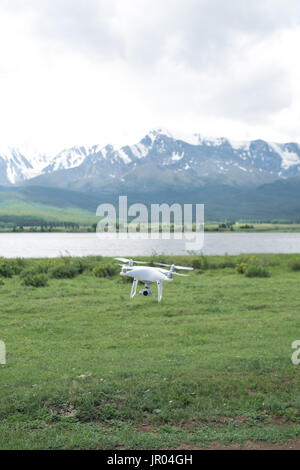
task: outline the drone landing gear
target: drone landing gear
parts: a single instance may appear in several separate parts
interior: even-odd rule
[[[132,286],[130,298],[133,298],[135,296],[137,288],[138,280],[136,279],[134,279]]]
[[[152,291],[149,286],[149,283],[145,283],[145,287],[143,290],[139,291],[139,294],[146,297],[148,296],[152,296]],[[134,279],[132,286],[130,298],[133,298],[136,294],[137,287],[138,281],[137,279]],[[158,302],[160,302],[162,298],[162,281],[157,281],[158,293]]]
[[[157,281],[158,295],[158,302],[160,302],[162,298],[162,288],[163,286],[162,281]]]

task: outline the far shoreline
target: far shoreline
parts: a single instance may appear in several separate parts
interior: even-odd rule
[[[254,233],[300,233],[300,223],[296,222],[292,223],[276,222],[206,222],[204,226],[204,232],[207,233]],[[9,233],[64,233],[96,233],[96,223],[90,226],[86,225],[79,225],[75,224],[66,226],[56,226],[51,223],[40,226],[28,226],[0,227],[0,233],[8,234]],[[0,219],[0,225],[1,223],[1,217]],[[171,232],[173,231],[171,227]]]

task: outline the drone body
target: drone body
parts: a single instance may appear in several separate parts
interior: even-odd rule
[[[134,266],[134,263],[144,264],[144,262],[129,260],[125,258],[115,258],[115,259],[129,264],[124,264],[120,265],[122,268],[120,274],[122,276],[132,277],[133,281],[130,298],[134,297],[136,293],[138,282],[140,281],[144,283],[146,287],[138,294],[145,296],[151,296],[153,291],[149,288],[151,283],[157,283],[158,293],[158,302],[160,302],[162,298],[163,281],[167,281],[169,282],[173,280],[173,275],[186,276],[183,274],[179,274],[174,270],[177,269],[191,270],[194,268],[171,265],[168,265],[160,263],[153,263],[160,266],[166,266],[171,268],[169,270],[161,268],[152,267],[148,266]]]

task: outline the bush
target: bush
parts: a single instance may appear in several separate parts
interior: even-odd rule
[[[197,259],[193,259],[192,262],[192,267],[195,269],[202,269],[202,265],[201,260],[200,258],[195,258]]]
[[[73,263],[78,272],[78,274],[82,274],[83,272],[89,268],[88,263],[85,261],[87,260],[77,259],[73,261],[72,260],[71,264]]]
[[[116,265],[110,264],[101,264],[103,265],[98,265],[94,267],[93,272],[95,276],[101,278],[108,277],[112,277],[118,272],[118,268]]]
[[[235,268],[236,262],[232,257],[228,255],[224,255],[224,256],[222,260],[219,264],[219,267],[223,269],[224,268]]]
[[[45,274],[48,273],[49,269],[49,264],[48,260],[39,260],[39,261],[34,263],[32,266],[32,271],[36,272],[37,273],[41,273]]]
[[[28,261],[23,258],[17,258],[13,260],[12,259],[12,264],[14,271],[15,274],[18,275],[22,272],[23,269],[25,269],[28,263]]]
[[[2,277],[0,277],[0,286],[4,285],[4,281]]]
[[[1,258],[0,259],[0,275],[4,277],[12,277],[13,275],[17,275],[21,273],[21,272],[25,267],[27,263],[23,258],[9,259],[3,257]]]
[[[48,278],[45,274],[32,271],[25,271],[27,272],[22,275],[23,280],[23,284],[27,286],[40,287],[45,287],[48,283]]]
[[[68,279],[73,278],[80,273],[77,266],[73,264],[69,263],[64,263],[66,264],[61,264],[54,267],[50,269],[50,276],[57,279],[70,278]]]
[[[14,265],[13,261],[15,260],[8,260],[4,258],[1,258],[0,261],[0,276],[2,276],[8,278],[12,277],[15,273]]]
[[[11,259],[7,259],[1,256],[0,261],[0,274],[4,277],[11,277],[14,275],[19,275],[22,271],[27,265],[28,262],[22,258]]]
[[[80,258],[75,261],[78,261],[84,265],[84,270],[87,270],[92,271],[95,266],[102,262],[103,257],[101,256],[89,256],[82,259]]]
[[[258,277],[265,278],[270,277],[270,273],[266,267],[260,265],[256,265],[252,264],[254,265],[249,265],[246,270],[245,273],[246,276],[251,278],[252,277]]]
[[[245,263],[243,262],[236,264],[236,269],[238,273],[243,274],[244,274],[248,267],[249,266]]]
[[[248,265],[248,264],[252,262],[253,265],[254,256],[250,255],[241,254],[243,255],[238,255],[236,259],[237,263],[237,264],[244,263]]]
[[[206,268],[204,269],[209,269],[213,270],[214,269],[218,269],[220,267],[216,262],[210,261]]]
[[[206,270],[210,268],[210,263],[209,265],[208,257],[203,254],[196,258],[193,258],[192,263],[192,267],[195,269],[199,269]]]
[[[208,257],[202,254],[200,258],[201,260],[202,265],[202,269],[207,270],[205,269],[209,269],[210,266],[209,265]]]
[[[293,258],[289,260],[288,265],[291,270],[295,271],[299,271],[300,269],[300,258]]]

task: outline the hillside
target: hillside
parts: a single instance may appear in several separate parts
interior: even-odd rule
[[[62,151],[52,158],[41,155],[27,155],[15,149],[0,155],[0,181],[4,183],[0,188],[0,201],[26,201],[29,205],[20,205],[20,211],[30,212],[35,210],[33,204],[38,204],[60,208],[74,208],[84,210],[94,215],[98,205],[104,202],[117,203],[119,195],[127,195],[129,203],[142,202],[148,205],[152,203],[204,203],[206,220],[243,219],[269,219],[280,218],[298,220],[300,216],[300,148],[297,143],[278,144],[259,140],[248,142],[235,142],[224,138],[210,139],[196,135],[184,140],[161,129],[151,130],[139,143],[116,148],[110,144],[103,147],[98,145],[74,147]]]
[[[128,205],[137,202],[145,203],[149,208],[151,203],[201,203],[205,204],[205,220],[211,220],[222,221],[226,219],[233,220],[259,220],[288,219],[296,221],[300,221],[300,188],[299,179],[297,178],[262,185],[256,188],[243,187],[212,183],[202,185],[198,188],[191,188],[187,190],[183,187],[152,190],[150,184],[147,189],[137,191],[129,190],[124,182],[118,188],[113,186],[105,187],[97,193],[85,193],[54,188],[46,188],[35,186],[6,188],[0,187],[0,223],[4,215],[21,215],[41,217],[47,221],[59,220],[70,221],[81,224],[91,224],[97,220],[95,215],[97,206],[105,201],[118,205],[119,194],[128,195]]]

